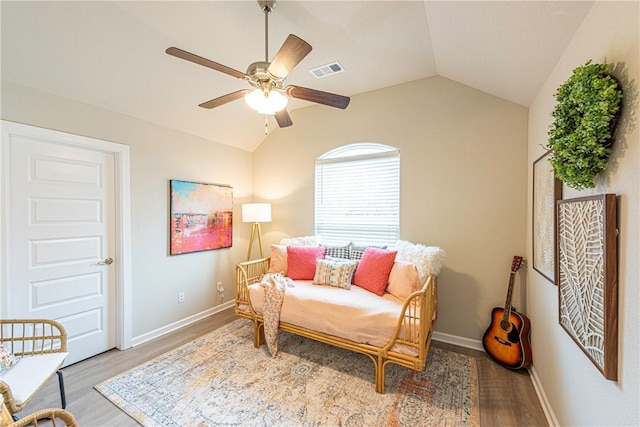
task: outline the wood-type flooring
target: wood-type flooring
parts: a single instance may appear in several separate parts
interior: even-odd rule
[[[236,319],[233,309],[230,308],[156,339],[124,351],[114,349],[64,368],[67,402],[67,410],[73,413],[81,426],[91,427],[98,426],[138,426],[136,422],[96,391],[93,386],[179,346],[195,339]],[[433,341],[431,345],[473,356],[477,361],[479,385],[481,426],[548,426],[546,418],[527,371],[512,371],[498,365],[491,360],[486,353],[439,342]],[[36,398],[18,415],[25,415],[47,407],[60,407],[60,402],[56,375],[46,385]]]

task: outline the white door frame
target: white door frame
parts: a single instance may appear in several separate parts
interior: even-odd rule
[[[0,126],[2,141],[0,153],[0,210],[0,318],[5,318],[8,312],[7,302],[8,298],[8,272],[6,267],[12,261],[8,245],[11,220],[9,216],[9,170],[8,166],[11,135],[26,135],[48,141],[86,148],[113,154],[115,162],[115,187],[116,233],[115,252],[116,306],[116,347],[121,350],[132,347],[132,313],[131,264],[131,236],[130,175],[130,150],[128,145],[56,131],[18,123],[2,120]]]

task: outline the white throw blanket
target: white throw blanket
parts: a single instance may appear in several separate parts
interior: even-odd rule
[[[266,273],[261,280],[260,285],[265,288],[265,298],[263,314],[264,322],[264,329],[267,346],[272,357],[275,357],[277,352],[277,341],[280,313],[285,292],[287,287],[294,287],[293,281],[280,273]]]

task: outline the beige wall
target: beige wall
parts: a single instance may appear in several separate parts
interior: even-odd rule
[[[233,264],[244,257],[249,231],[240,221],[240,204],[251,199],[272,201],[274,222],[262,225],[266,244],[279,241],[280,237],[313,234],[313,164],[316,157],[341,145],[363,141],[379,142],[397,147],[401,150],[401,238],[444,248],[448,254],[440,280],[439,333],[479,340],[489,320],[490,308],[503,304],[512,256],[525,253],[531,260],[531,163],[543,153],[555,89],[570,75],[572,69],[589,59],[616,64],[615,75],[624,83],[625,108],[609,170],[594,193],[614,192],[619,195],[619,381],[606,381],[557,324],[557,289],[528,266],[517,275],[515,302],[522,309],[526,299],[527,313],[532,320],[534,374],[555,416],[561,425],[640,425],[639,325],[640,321],[639,266],[640,163],[638,121],[638,103],[640,75],[638,33],[639,7],[637,2],[596,2],[529,110],[438,76],[355,96],[345,112],[317,105],[291,112],[295,125],[287,129],[276,129],[253,154],[150,123],[2,81],[2,119],[128,144],[131,148],[132,181],[133,337],[140,336],[216,306],[215,281],[224,280],[227,301],[233,297]],[[172,257],[167,256],[167,181],[172,178],[231,184],[234,189],[234,247],[229,249]],[[184,290],[187,302],[178,306],[176,293]],[[565,188],[565,199],[579,195]]]
[[[172,130],[161,126],[3,81],[2,86],[2,119],[130,145],[131,162],[132,288],[132,334],[135,338],[202,312],[220,304],[215,290],[217,281],[224,281],[226,303],[234,298],[235,263],[243,259],[248,242],[248,232],[241,222],[239,204],[250,200],[252,191],[251,181],[252,153],[248,152]],[[168,179],[179,179],[232,185],[234,194],[233,248],[175,256],[168,256]],[[185,303],[177,304],[177,292],[185,292]]]
[[[571,74],[573,69],[591,59],[595,62],[613,64],[614,74],[622,83],[625,97],[623,111],[608,169],[603,173],[596,189],[580,193],[564,186],[564,199],[593,194],[614,193],[618,195],[619,260],[618,265],[619,318],[618,381],[609,381],[604,378],[558,324],[558,288],[529,268],[527,302],[532,325],[532,344],[534,355],[534,370],[560,425],[640,425],[639,405],[640,401],[639,343],[640,297],[638,292],[640,248],[639,226],[640,202],[640,162],[638,122],[638,86],[640,79],[638,34],[640,18],[639,4],[635,2],[596,2],[593,6],[559,62],[530,108],[528,164],[531,178],[531,163],[545,152],[540,145],[546,143],[546,133],[552,120],[550,114],[555,105],[554,92]],[[531,256],[531,227],[527,226],[527,255]],[[531,199],[531,185],[529,185],[529,202]]]
[[[400,148],[401,158],[401,239],[443,247],[447,254],[444,270],[439,279],[439,318],[436,331],[479,341],[488,324],[491,307],[504,304],[512,256],[524,253],[526,213],[526,151],[527,109],[441,77],[434,77],[354,96],[347,110],[338,110],[323,106],[313,106],[291,112],[294,127],[276,130],[254,153],[254,198],[273,202],[273,223],[264,225],[265,240],[271,244],[284,236],[314,234],[314,160],[322,154],[341,145],[365,141],[377,142]]]

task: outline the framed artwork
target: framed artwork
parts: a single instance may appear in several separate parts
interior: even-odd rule
[[[232,247],[232,217],[233,203],[232,190],[231,186],[175,180],[170,180],[170,254],[173,255]]]
[[[617,380],[617,240],[616,217],[616,194],[611,194],[601,195],[558,201],[557,250],[556,276],[559,289],[559,323],[593,363],[607,379]]]
[[[553,169],[548,160],[550,151],[548,151],[533,163],[533,188],[532,237],[533,249],[532,256],[534,269],[552,283],[556,284],[555,273],[555,261],[556,235],[555,231],[556,217],[556,202],[562,198],[562,182],[555,177]]]

